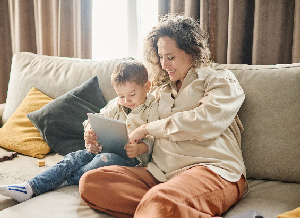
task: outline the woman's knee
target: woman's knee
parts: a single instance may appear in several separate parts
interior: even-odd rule
[[[134,190],[134,186],[130,187],[131,182],[125,180],[132,178],[127,174],[131,172],[125,167],[114,165],[113,166],[101,167],[97,169],[88,171],[89,172],[84,173],[79,182],[79,192],[83,200],[91,207],[97,210],[105,212],[110,211],[119,211],[119,207],[125,203],[128,204],[128,195],[124,194]],[[137,205],[136,203],[132,203],[135,207],[130,209],[133,213]],[[116,202],[120,202],[121,203],[116,205]]]
[[[102,200],[105,198],[101,195],[103,194],[102,189],[105,183],[101,181],[101,178],[103,173],[100,167],[97,169],[91,170],[83,174],[79,181],[79,192],[81,197],[89,206],[93,208],[101,211],[102,210],[98,207],[103,204]]]
[[[94,174],[96,170],[90,170],[82,175],[79,181],[79,192],[81,196],[84,201],[88,201],[88,199],[90,195],[91,191],[93,191],[89,185],[89,184],[93,183],[93,174]]]
[[[118,172],[120,167],[121,166],[113,165],[112,166],[108,166],[102,167],[96,169],[90,170],[82,175],[79,181],[79,189],[80,193],[88,192],[90,190],[95,193],[95,188],[99,188],[103,187],[103,184],[105,184],[105,180],[110,178],[110,177],[114,175],[114,172]],[[109,176],[106,175],[109,174]]]
[[[105,169],[103,168],[108,168],[108,170],[113,167],[115,166],[110,166],[106,167],[103,167],[96,169],[91,170],[87,172],[82,175],[79,181],[79,192],[82,198],[86,201],[91,197],[97,192],[98,194],[99,189],[101,189],[105,183],[103,180],[103,182],[101,181],[103,176],[104,173],[105,175]]]

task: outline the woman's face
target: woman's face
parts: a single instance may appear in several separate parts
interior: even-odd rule
[[[178,48],[175,39],[170,38],[165,36],[165,37],[160,37],[157,44],[158,48],[158,54],[162,68],[162,69],[166,70],[169,76],[171,81],[179,81],[177,80],[183,81],[183,80],[192,66],[192,55],[188,54],[183,50]]]

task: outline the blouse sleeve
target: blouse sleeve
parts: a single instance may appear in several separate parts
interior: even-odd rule
[[[243,90],[239,84],[233,73],[228,70],[216,71],[213,73],[205,80],[204,85],[205,92],[203,97],[199,102],[199,106],[189,111],[178,112],[167,118],[149,123],[147,128],[150,134],[156,138],[166,138],[174,141],[197,140],[201,141],[219,137],[230,125],[233,121],[244,100],[245,96]]]
[[[152,102],[151,103],[148,107],[147,119],[147,123],[149,123],[153,121],[159,120],[158,102],[155,98],[154,96],[151,97]],[[151,136],[150,135],[145,138],[141,140],[148,146],[148,150],[147,154],[150,155],[152,154],[154,142],[155,139]]]

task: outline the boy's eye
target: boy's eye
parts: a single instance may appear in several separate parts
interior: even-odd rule
[[[137,94],[131,94],[131,96],[135,96]]]
[[[125,97],[123,96],[117,96],[121,99]]]
[[[168,60],[170,60],[174,59],[174,57],[168,57]]]

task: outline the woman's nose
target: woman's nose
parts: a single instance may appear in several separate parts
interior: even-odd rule
[[[162,69],[165,69],[163,70],[168,69],[168,61],[166,59],[162,59],[161,62]]]

